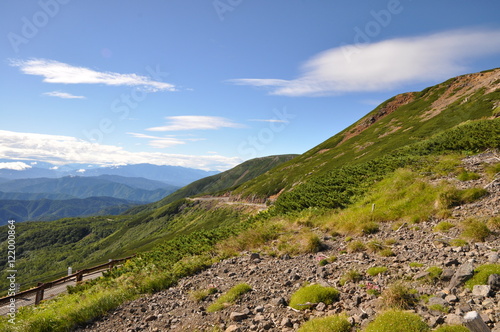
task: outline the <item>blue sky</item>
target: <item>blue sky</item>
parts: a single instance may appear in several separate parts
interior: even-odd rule
[[[374,1],[306,0],[160,0],[137,1],[55,0],[5,0],[0,3],[0,159],[46,161],[60,165],[65,163],[108,164],[155,163],[215,170],[225,170],[247,159],[274,154],[302,153],[332,136],[370,111],[379,103],[398,93],[419,90],[457,75],[500,67],[500,2],[495,0],[471,1],[449,0],[436,1],[388,0]],[[23,165],[0,163],[2,168]]]

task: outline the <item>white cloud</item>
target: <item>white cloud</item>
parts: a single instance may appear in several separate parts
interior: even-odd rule
[[[242,125],[235,123],[228,119],[222,117],[208,116],[173,116],[165,118],[170,122],[167,125],[145,129],[151,131],[173,131],[196,130],[213,130],[223,128],[238,128],[242,127]]]
[[[32,166],[22,162],[1,162],[0,165],[0,169],[7,169],[16,170],[20,171],[32,168]]]
[[[171,147],[177,145],[186,144],[186,142],[182,140],[172,137],[160,137],[148,135],[137,133],[127,133],[130,135],[134,137],[139,138],[151,139],[149,143],[150,146],[157,148],[166,148]]]
[[[42,94],[44,95],[54,97],[56,97],[66,99],[84,99],[87,97],[74,95],[65,92],[57,91],[52,91],[50,92],[46,92]]]
[[[10,60],[10,66],[19,67],[24,74],[40,76],[44,77],[43,82],[50,83],[75,84],[102,84],[116,86],[136,86],[144,88],[151,92],[158,91],[175,91],[176,87],[171,84],[152,80],[150,77],[133,74],[123,74],[111,72],[101,72],[83,67],[78,67],[68,64],[52,60],[44,59],[33,59],[25,60]]]
[[[71,163],[108,165],[118,165],[148,163],[158,165],[168,165],[188,167],[209,170],[226,170],[242,162],[240,157],[227,157],[219,155],[191,155],[144,152],[134,152],[126,151],[122,147],[92,143],[75,137],[29,133],[23,133],[0,130],[0,159],[35,160],[49,162],[53,164],[60,165]]]
[[[466,63],[474,58],[500,53],[500,30],[463,29],[410,38],[398,38],[374,43],[359,45],[347,45],[330,49],[320,53],[307,60],[301,68],[302,73],[298,78],[290,80],[249,78],[233,79],[228,81],[235,84],[269,88],[271,94],[286,96],[320,96],[362,91],[381,91],[393,89],[410,83],[435,81],[464,73],[467,69]]]

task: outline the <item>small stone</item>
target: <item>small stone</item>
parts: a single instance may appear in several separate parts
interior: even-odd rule
[[[442,273],[440,277],[441,279],[446,281],[451,279],[453,276],[455,272],[455,270],[450,268],[445,268]]]
[[[288,327],[293,327],[293,325],[292,321],[288,318],[283,318],[281,322],[281,326]]]
[[[488,278],[488,284],[491,288],[492,290],[496,291],[500,290],[500,275],[498,274],[491,274]]]
[[[491,286],[487,285],[475,285],[473,288],[472,294],[473,296],[482,297],[486,297],[490,294],[491,290]]]
[[[257,306],[256,308],[255,306],[255,311],[258,312],[263,312],[264,311],[264,307],[262,306]]]
[[[225,332],[238,332],[242,330],[236,325],[232,325],[228,326],[225,330]]]
[[[149,315],[151,316],[146,317],[145,321],[148,322],[156,320],[158,317],[154,315]]]
[[[231,312],[230,317],[231,320],[236,322],[241,321],[247,318],[247,315],[245,313],[237,312]]]
[[[460,285],[470,278],[474,273],[474,264],[472,260],[470,260],[460,266],[457,270],[452,278],[448,287],[449,289],[453,289],[456,287]]]
[[[424,271],[422,272],[421,272],[415,275],[413,279],[416,280],[418,280],[428,276],[431,273]]]
[[[458,297],[452,294],[451,295],[447,295],[444,300],[449,303],[459,302],[458,301]]]
[[[274,306],[286,306],[286,300],[282,297],[278,297],[280,298],[275,298],[271,300],[271,304]]]
[[[488,262],[493,264],[498,262],[499,258],[499,256],[497,252],[494,252],[488,255]]]
[[[449,325],[462,325],[462,320],[460,316],[455,314],[448,314],[445,319],[445,323]]]
[[[434,296],[430,298],[428,302],[429,305],[441,305],[443,306],[447,304],[447,302],[444,298]]]
[[[260,256],[259,253],[252,253],[250,256],[250,260],[253,260],[251,261],[258,259],[260,260]]]
[[[326,304],[322,302],[321,302],[317,304],[315,309],[318,311],[324,311],[326,308]]]

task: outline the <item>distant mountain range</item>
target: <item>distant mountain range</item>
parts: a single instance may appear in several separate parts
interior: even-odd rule
[[[0,168],[0,225],[6,223],[9,218],[17,221],[38,220],[53,220],[66,217],[76,217],[107,214],[119,214],[137,205],[158,201],[174,192],[181,187],[199,179],[219,173],[174,166],[161,166],[146,164],[102,167],[94,165],[86,165],[74,164],[58,167],[48,163],[32,161],[0,160],[0,163],[10,163],[10,168],[15,168],[16,164],[21,166],[17,169]]]
[[[0,159],[0,164],[17,162],[22,163],[28,166],[21,170],[4,168],[0,168],[0,183],[6,180],[24,179],[33,178],[58,178],[68,176],[80,176],[85,177],[89,176],[114,175],[125,177],[138,177],[156,181],[160,181],[174,186],[181,187],[199,179],[219,173],[215,171],[207,171],[196,169],[177,166],[161,166],[149,164],[121,165],[104,167],[97,165],[70,164],[62,166],[58,166],[44,162],[11,160]]]
[[[119,214],[131,208],[135,205],[126,200],[109,197],[89,197],[91,198],[79,199],[53,200],[46,199],[34,200],[0,200],[0,225],[6,225],[7,221],[12,219],[18,222],[32,220],[47,221],[76,216],[82,217],[96,215],[106,215]]]

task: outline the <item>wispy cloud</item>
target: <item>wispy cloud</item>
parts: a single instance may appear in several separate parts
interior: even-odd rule
[[[32,166],[27,164],[23,162],[1,162],[0,165],[0,169],[4,169],[17,170],[19,171],[32,168]]]
[[[43,76],[43,82],[50,83],[75,84],[101,84],[115,86],[135,86],[144,88],[151,92],[158,91],[175,91],[176,87],[171,84],[163,82],[155,81],[148,77],[135,74],[123,74],[112,72],[102,72],[83,67],[79,67],[64,63],[52,60],[35,58],[27,60],[10,60],[10,66],[19,67],[22,72],[29,75]]]
[[[298,78],[289,80],[270,78],[243,78],[228,80],[234,84],[270,88],[270,94],[286,96],[321,96],[363,91],[381,91],[393,89],[411,83],[433,81],[464,73],[467,69],[466,62],[475,58],[500,53],[500,43],[496,42],[500,39],[500,30],[463,29],[410,38],[399,38],[363,45],[347,45],[330,49],[320,53],[307,60],[300,69],[302,73]]]
[[[198,138],[180,139],[175,137],[169,136],[160,137],[158,136],[147,135],[139,133],[126,133],[132,136],[138,138],[150,139],[149,144],[150,146],[161,149],[171,147],[177,145],[186,144],[187,141],[198,141],[205,140],[202,138]]]
[[[159,165],[170,165],[188,167],[209,170],[226,170],[242,162],[240,157],[227,157],[219,155],[193,155],[171,154],[156,152],[131,152],[123,149],[122,147],[92,143],[75,137],[29,133],[23,133],[0,130],[0,159],[29,160],[36,160],[49,162],[58,165],[70,163],[94,164],[107,165],[149,163]]]
[[[87,98],[83,96],[78,96],[70,94],[65,92],[57,91],[53,91],[49,92],[46,92],[42,94],[44,95],[54,97],[56,97],[66,99],[83,99]]]
[[[242,127],[242,125],[235,123],[228,119],[222,117],[208,116],[172,116],[164,118],[168,121],[167,125],[156,127],[149,128],[145,130],[152,131],[174,131],[197,130],[214,130],[222,128],[238,128]]]

